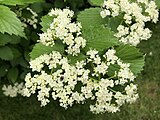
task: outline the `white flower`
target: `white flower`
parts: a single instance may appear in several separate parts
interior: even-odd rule
[[[40,34],[40,40],[37,41],[47,46],[54,46],[56,41],[56,40],[60,40],[65,44],[67,45],[67,50],[65,50],[68,54],[77,55],[79,52],[80,54],[80,49],[85,47],[86,45],[86,41],[85,39],[81,37],[81,27],[82,29],[81,23],[77,22],[79,23],[72,22],[71,19],[72,18],[74,14],[73,11],[72,11],[67,8],[62,10],[58,9],[52,9],[50,13],[48,14],[51,16],[55,16],[53,17],[53,21],[50,25],[50,28],[48,28],[47,32]]]
[[[124,17],[125,21],[127,24],[131,24],[132,23],[131,19],[132,21],[132,16],[128,14],[125,14]],[[127,32],[127,34],[128,34],[128,33]]]
[[[58,100],[60,105],[66,109],[71,106],[75,103],[84,103],[88,99],[95,101],[95,103],[90,106],[90,111],[97,114],[106,112],[115,112],[119,111],[119,107],[126,103],[131,103],[135,102],[138,97],[137,90],[137,86],[132,83],[135,77],[129,68],[130,64],[125,63],[116,56],[116,52],[114,49],[110,49],[102,56],[108,60],[104,62],[99,55],[98,51],[94,50],[87,51],[88,59],[76,62],[75,65],[71,65],[66,57],[62,56],[59,52],[53,51],[49,54],[45,54],[38,57],[30,62],[32,66],[32,71],[37,74],[32,75],[28,73],[25,78],[25,86],[16,83],[13,87],[10,84],[7,88],[5,85],[2,89],[7,97],[8,96],[14,97],[20,94],[24,96],[29,97],[33,94],[37,94],[38,101],[40,101],[42,106],[46,106],[50,101],[49,99],[51,94],[54,100]],[[114,77],[107,78],[108,68],[111,64],[117,64],[121,67],[117,74],[115,73]],[[124,90],[115,90],[116,85],[122,86]],[[47,65],[49,69],[47,72],[43,70],[43,65]],[[90,69],[86,68],[86,66],[91,63],[95,64]],[[98,65],[95,61],[96,57],[100,59]],[[90,75],[95,73],[95,76]],[[36,67],[40,65],[42,67]],[[115,100],[116,104],[113,102]]]
[[[107,112],[111,112],[113,113],[119,111],[120,106],[126,103],[131,103],[135,101],[138,97],[137,90],[137,86],[133,84],[135,77],[130,68],[130,64],[123,61],[116,55],[116,50],[112,49],[108,49],[103,55],[94,49],[89,50],[86,54],[87,58],[81,61],[77,61],[75,64],[71,64],[67,54],[76,55],[80,53],[80,49],[86,47],[86,41],[81,35],[81,29],[82,27],[80,23],[75,23],[71,21],[74,14],[72,10],[66,9],[61,10],[59,9],[52,9],[49,15],[54,17],[53,22],[45,33],[40,34],[40,38],[39,42],[45,45],[54,46],[59,39],[66,47],[67,56],[56,51],[53,51],[48,54],[44,54],[30,61],[30,67],[32,70],[32,72],[27,74],[25,78],[25,86],[16,84],[12,87],[11,85],[7,87],[5,85],[3,88],[4,94],[12,97],[17,95],[17,93],[29,97],[33,94],[37,94],[38,101],[40,101],[42,106],[46,106],[50,101],[50,95],[55,100],[59,100],[59,105],[66,109],[76,103],[85,103],[86,100],[90,100],[94,102],[90,106],[90,111],[97,114]],[[117,29],[118,31],[117,36],[124,39],[120,41],[128,43],[139,43],[135,40],[140,37],[147,40],[148,36],[143,32],[150,33],[149,29],[144,28],[144,17],[135,10],[137,8],[140,12],[142,9],[136,4],[132,4],[126,0],[109,0],[104,2],[104,11],[101,12],[102,16],[104,17],[109,15],[114,17],[120,14],[120,12],[124,12],[128,11],[128,14],[124,15],[124,18],[128,24],[133,20],[133,15],[137,20],[135,21],[139,23],[135,23],[129,28],[121,24]],[[111,76],[108,69],[112,64],[116,64],[119,66],[119,70],[117,71]],[[131,6],[129,7],[119,6],[123,4]],[[143,20],[139,20],[140,17]]]
[[[14,83],[13,87],[12,85],[5,86],[7,85],[3,85],[2,90],[3,90],[3,94],[10,97],[15,97],[19,94],[22,94],[24,86],[23,83],[18,84],[20,83]]]
[[[95,50],[91,50],[87,52],[87,55],[89,55],[91,59],[95,58],[95,57],[98,53],[99,52]]]
[[[110,15],[113,17],[117,16],[121,14],[124,14],[124,16],[121,23],[117,28],[117,30],[118,32],[114,35],[119,38],[119,41],[125,44],[129,44],[135,46],[140,43],[141,40],[148,40],[151,36],[151,31],[147,28],[145,28],[145,23],[149,21],[151,21],[155,23],[158,21],[159,14],[155,1],[141,0],[129,1],[131,0],[105,0],[104,2],[102,11],[100,13],[102,17],[103,18]],[[110,14],[108,14],[104,11],[110,11]],[[133,25],[131,24],[134,23]],[[124,23],[123,21],[124,19]]]
[[[34,30],[35,29],[37,28],[38,18],[37,20],[38,14],[31,9],[32,8],[27,7],[26,10],[28,10],[32,15],[32,17],[31,18],[27,18],[24,22],[26,22],[32,26],[33,26]]]
[[[131,83],[131,84],[126,86],[125,90],[127,95],[126,96],[126,101],[130,103],[131,103],[135,102],[138,98],[139,97],[137,93],[136,95],[137,87],[137,86]]]
[[[101,11],[100,14],[102,18],[106,18],[105,17],[110,15],[110,11],[108,10],[103,10],[105,11]]]
[[[120,92],[119,91],[117,92],[116,93],[114,97],[116,98],[116,103],[120,106],[125,103],[126,97],[126,95],[124,95]]]
[[[103,75],[106,74],[108,67],[103,61],[101,64],[97,65],[94,69],[95,73],[100,73],[101,74],[102,72]]]
[[[113,49],[109,49],[105,54],[104,56],[107,60],[109,62],[112,64],[113,64],[117,61],[115,60],[118,60],[118,57],[114,54],[117,52]]]

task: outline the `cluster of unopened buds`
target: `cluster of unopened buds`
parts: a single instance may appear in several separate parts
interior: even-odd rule
[[[150,21],[156,23],[158,20],[159,14],[155,1],[151,0],[134,0],[134,2],[132,2],[129,0],[105,0],[102,9],[103,7],[103,9],[100,14],[101,14],[102,18],[104,18],[108,16],[115,17],[121,15],[123,15],[122,21],[120,25],[118,26],[117,31],[119,31],[115,34],[116,38],[117,36],[121,42],[125,44],[129,44],[135,46],[140,43],[141,40],[148,40],[151,36],[151,31],[147,28],[145,27],[145,23]]]

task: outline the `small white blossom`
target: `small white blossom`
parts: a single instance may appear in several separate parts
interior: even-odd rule
[[[155,23],[157,23],[159,15],[159,14],[155,1],[141,0],[137,0],[130,2],[132,1],[126,0],[105,0],[103,5],[103,9],[100,13],[101,17],[104,18],[107,16],[110,16],[114,17],[119,15],[123,13],[124,15],[124,16],[121,23],[117,28],[117,30],[118,32],[114,35],[119,38],[119,41],[125,44],[129,44],[135,46],[140,43],[141,40],[148,40],[151,36],[151,31],[147,28],[145,28],[145,23],[149,21],[151,21]],[[110,14],[107,13],[111,12],[110,13]],[[124,23],[123,21],[124,19]]]
[[[107,111],[112,113],[119,111],[119,107],[127,102],[131,103],[135,101],[138,97],[136,85],[132,83],[135,77],[129,68],[130,64],[125,63],[116,56],[116,51],[113,49],[109,49],[102,57],[106,59],[105,63],[99,55],[99,52],[95,50],[91,50],[86,53],[88,55],[88,59],[81,61],[79,61],[74,65],[69,64],[69,60],[65,57],[64,57],[58,52],[54,51],[51,53],[42,55],[35,59],[30,61],[32,71],[37,71],[38,73],[32,76],[30,73],[27,74],[25,80],[25,87],[21,94],[28,97],[32,94],[35,94],[38,90],[38,96],[37,94],[38,99],[41,103],[41,107],[46,105],[50,102],[49,98],[51,93],[53,100],[59,100],[59,104],[66,109],[71,106],[75,103],[85,103],[86,99],[94,100],[95,104],[90,105],[90,110],[94,113],[98,114],[99,113],[103,113]],[[114,77],[108,78],[106,77],[108,73],[108,69],[111,64],[117,64],[121,67],[118,73],[115,73]],[[122,85],[125,92],[121,92],[113,89],[118,85]],[[43,68],[46,64],[51,72],[47,72],[43,71]],[[92,70],[84,67],[89,64],[93,64],[91,66]],[[81,84],[79,92],[77,90],[77,86],[78,85]],[[117,77],[119,79],[113,79]],[[129,86],[127,83],[131,83]],[[113,101],[115,100],[116,104]]]
[[[53,16],[53,21],[50,25],[50,26],[51,27],[46,30],[48,31],[38,35],[40,35],[40,40],[37,41],[47,46],[54,46],[56,41],[56,40],[60,40],[65,44],[68,46],[66,51],[68,54],[72,54],[73,56],[78,54],[79,52],[80,54],[80,49],[85,47],[86,45],[86,41],[85,39],[81,37],[81,27],[82,29],[81,23],[77,22],[79,23],[72,22],[71,19],[72,18],[74,14],[73,11],[72,11],[67,8],[62,10],[58,9],[52,9],[50,13],[48,14],[51,16]]]
[[[3,85],[2,90],[3,90],[3,94],[10,97],[15,97],[19,94],[22,94],[24,88],[24,84],[22,83],[18,84],[20,83],[14,83],[13,87],[12,85],[5,86],[7,85]]]
[[[130,64],[125,62],[119,58],[116,54],[116,50],[112,49],[108,49],[103,55],[94,49],[90,49],[86,54],[86,58],[81,61],[77,61],[75,64],[71,64],[67,54],[76,55],[80,52],[80,48],[84,48],[86,45],[86,41],[81,35],[81,29],[82,27],[80,23],[75,23],[71,21],[74,14],[72,10],[66,9],[61,10],[59,9],[52,9],[48,15],[54,17],[53,21],[47,31],[41,34],[39,42],[47,46],[53,46],[56,44],[57,40],[61,40],[62,44],[66,44],[66,48],[67,55],[61,54],[57,51],[53,51],[48,54],[44,54],[34,59],[29,62],[32,72],[27,74],[25,78],[25,86],[15,84],[15,86],[3,86],[4,95],[13,97],[17,95],[17,93],[27,97],[29,97],[33,94],[37,94],[37,99],[41,102],[41,106],[46,106],[50,101],[50,97],[51,95],[53,100],[58,100],[60,105],[66,109],[76,103],[80,103],[84,104],[86,100],[90,100],[94,102],[90,105],[90,111],[96,114],[100,113],[109,112],[113,113],[118,111],[121,106],[126,103],[133,103],[138,97],[137,90],[137,86],[133,83],[135,76],[130,69]],[[101,12],[102,18],[108,15],[114,17],[120,14],[118,12],[129,12],[123,17],[128,25],[133,20],[133,16],[136,17],[135,21],[139,23],[135,23],[129,28],[121,24],[117,29],[118,30],[117,37],[123,38],[122,42],[131,43],[135,45],[139,42],[139,36],[144,39],[150,38],[150,35],[146,35],[150,30],[144,27],[144,19],[148,20],[136,11],[136,9],[141,12],[143,8],[139,8],[138,3],[131,3],[126,0],[109,0],[104,2],[104,11]],[[109,73],[110,64],[112,65],[115,64],[119,66],[119,70],[117,70],[112,77]],[[139,4],[140,3],[148,4],[144,2],[146,1],[139,0]],[[145,35],[144,31],[147,33]]]

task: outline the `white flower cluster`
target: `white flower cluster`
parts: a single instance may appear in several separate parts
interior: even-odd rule
[[[103,113],[107,111],[110,112],[115,112],[119,110],[119,107],[127,102],[131,103],[135,101],[138,97],[137,92],[137,86],[132,83],[135,77],[129,68],[130,65],[127,63],[125,63],[116,56],[116,51],[113,49],[109,49],[101,58],[98,54],[98,51],[94,50],[90,50],[85,54],[89,57],[86,60],[80,61],[74,65],[70,64],[68,59],[62,56],[59,52],[53,51],[49,54],[45,54],[31,61],[30,64],[32,71],[37,74],[32,75],[29,72],[26,76],[25,81],[25,88],[23,91],[23,95],[28,97],[32,94],[38,93],[37,98],[41,102],[41,106],[46,106],[49,101],[50,95],[55,100],[59,100],[61,106],[67,109],[67,108],[75,103],[84,103],[88,99],[92,100],[95,104],[90,105],[90,110],[94,113],[98,114],[99,113]],[[108,76],[108,70],[110,65],[117,64],[121,67],[112,78]],[[115,89],[117,86],[121,86],[123,89],[119,90]],[[85,67],[89,65],[91,67]]]
[[[40,40],[38,41],[47,46],[54,46],[57,39],[58,40],[62,40],[63,43],[67,45],[67,49],[66,51],[68,54],[77,55],[77,53],[80,53],[80,48],[84,48],[86,45],[86,41],[85,39],[81,37],[81,29],[82,27],[80,23],[78,23],[72,22],[72,18],[74,14],[74,12],[66,8],[67,9],[60,10],[62,9],[52,9],[50,13],[48,15],[53,17],[53,21],[50,25],[50,26],[51,27],[46,30],[48,31],[41,34],[39,34],[40,38]]]
[[[25,9],[30,12],[32,14],[31,18],[25,18],[22,16],[22,12],[23,8],[18,9],[20,10],[15,11],[18,16],[18,18],[19,16],[22,21],[25,28],[26,26],[27,28],[27,24],[31,25],[31,27],[32,25],[35,30],[37,28],[38,18],[37,19],[38,15],[38,14],[30,8],[28,7]]]
[[[7,85],[3,85],[2,90],[3,90],[3,94],[10,97],[15,97],[19,94],[23,94],[24,84],[22,83],[18,84],[20,83],[15,83],[12,87],[12,85],[5,86]]]
[[[130,44],[134,46],[135,46],[140,43],[141,40],[148,40],[151,36],[151,31],[147,28],[145,28],[145,23],[149,21],[151,21],[155,23],[158,21],[159,13],[156,4],[153,0],[135,0],[134,2],[130,2],[130,0],[105,0],[103,5],[103,9],[100,14],[101,14],[102,18],[104,18],[107,16],[112,16],[114,17],[119,15],[122,14],[124,15],[123,18],[122,24],[118,26],[117,30],[119,31],[117,32],[115,36],[119,38],[121,42],[122,42],[125,44]]]
[[[38,20],[37,17],[38,17],[37,13],[32,10],[31,8],[27,7],[26,9],[32,14],[31,18],[23,19],[24,21],[25,22],[32,26],[33,26],[34,29],[38,28],[37,27]]]

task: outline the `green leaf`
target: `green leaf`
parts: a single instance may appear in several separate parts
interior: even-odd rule
[[[65,7],[65,4],[63,0],[55,0],[54,5],[56,8],[61,8]]]
[[[103,25],[107,23],[108,22],[107,18],[105,18],[103,19],[100,15],[100,13],[101,9],[99,8],[88,8],[90,9],[86,9],[83,11],[79,13],[81,14],[79,14],[77,19],[79,23],[80,22],[82,25],[82,30],[88,29],[88,27],[93,26]]]
[[[11,34],[22,36],[20,37],[24,37],[25,36],[23,30],[24,32],[24,28],[22,27],[23,25],[19,19],[17,18],[15,13],[11,11],[8,7],[1,5],[0,6],[0,32],[4,34],[5,33],[9,33],[7,34],[13,35]]]
[[[21,52],[16,48],[11,46],[10,48],[12,51],[14,58],[12,59],[15,59],[21,56]]]
[[[108,69],[107,75],[110,76],[110,77],[115,75],[115,72],[118,72],[120,70],[120,66],[116,64],[111,64]]]
[[[27,61],[26,63],[26,61],[23,57],[22,55],[21,57],[19,57],[11,61],[10,62],[11,66],[14,67],[18,65],[20,65],[24,68],[27,68],[29,64]]]
[[[24,53],[24,57],[27,62],[31,61],[30,60],[29,52],[30,53],[29,51],[25,51]]]
[[[9,65],[5,64],[4,64],[0,66],[0,77],[4,77],[7,73],[9,68]]]
[[[31,53],[30,54],[31,59],[34,59],[40,56],[40,55],[47,54],[51,53],[53,51],[57,51],[61,53],[65,52],[64,51],[64,47],[63,44],[59,43],[56,43],[53,47],[42,45],[44,44],[39,43],[35,45]]]
[[[15,83],[18,77],[19,72],[17,68],[13,68],[9,69],[7,76],[8,80],[9,80],[13,83]]]
[[[118,39],[114,36],[114,33],[108,28],[106,28],[103,26],[94,27],[96,26],[92,27],[88,27],[91,29],[86,30],[82,33],[83,37],[87,40],[86,50],[89,50],[90,48],[95,49],[99,51],[102,51],[106,49],[115,45],[118,45],[119,43]]]
[[[106,25],[108,21],[107,17],[106,19],[103,19],[100,15],[101,8],[91,8],[81,12],[80,13],[78,16],[78,23],[79,21],[82,25],[82,35],[86,40],[87,41],[86,50],[91,49],[89,48],[94,48],[100,51],[104,51],[103,50],[113,46],[119,44],[118,40],[115,36],[114,38],[114,34],[109,28],[105,28],[105,23]]]
[[[46,0],[1,0],[0,2],[1,4],[10,5],[14,5],[12,6],[19,5],[23,5],[32,3],[37,2],[44,2]]]
[[[0,47],[0,58],[3,60],[12,60],[14,57],[13,53],[10,47],[6,46],[2,46],[4,47]]]
[[[158,8],[159,10],[160,8],[160,0],[156,0],[156,4]]]
[[[117,48],[116,49],[117,52],[116,53],[117,56],[122,60],[127,63],[130,63],[130,68],[132,72],[136,75],[142,71],[143,70],[144,62],[145,64],[144,59],[144,58],[141,52],[139,52],[139,49],[129,45],[122,45]]]
[[[78,61],[81,61],[86,59],[88,57],[81,53],[76,56],[68,55],[67,58],[68,58],[70,63],[73,64],[74,64]]]
[[[16,44],[20,42],[20,37],[19,36],[11,35],[13,36],[6,34],[4,34],[0,33],[0,46],[3,46],[9,43],[12,44]]]
[[[19,64],[24,68],[28,68],[29,64],[26,60],[21,57],[20,60]]]
[[[31,3],[30,8],[37,13],[39,13],[43,11],[43,6],[41,5],[45,3],[41,3],[39,2],[37,3],[32,4]]]
[[[90,3],[93,5],[102,6],[102,5],[104,1],[105,0],[90,0]]]
[[[123,15],[121,13],[121,15],[114,17],[108,18],[108,20],[107,27],[111,28],[112,31],[117,32],[118,32],[117,29],[118,25],[119,26],[123,20]]]
[[[50,25],[53,21],[53,17],[49,16],[50,15],[46,15],[42,17],[41,20],[40,24],[42,27],[41,31],[42,30],[44,32],[48,31],[47,30],[50,26]]]
[[[9,35],[0,33],[0,46],[3,46],[9,43],[11,40]]]
[[[10,37],[11,41],[8,43],[13,44],[17,44],[21,42],[21,37],[13,35],[10,35]]]

